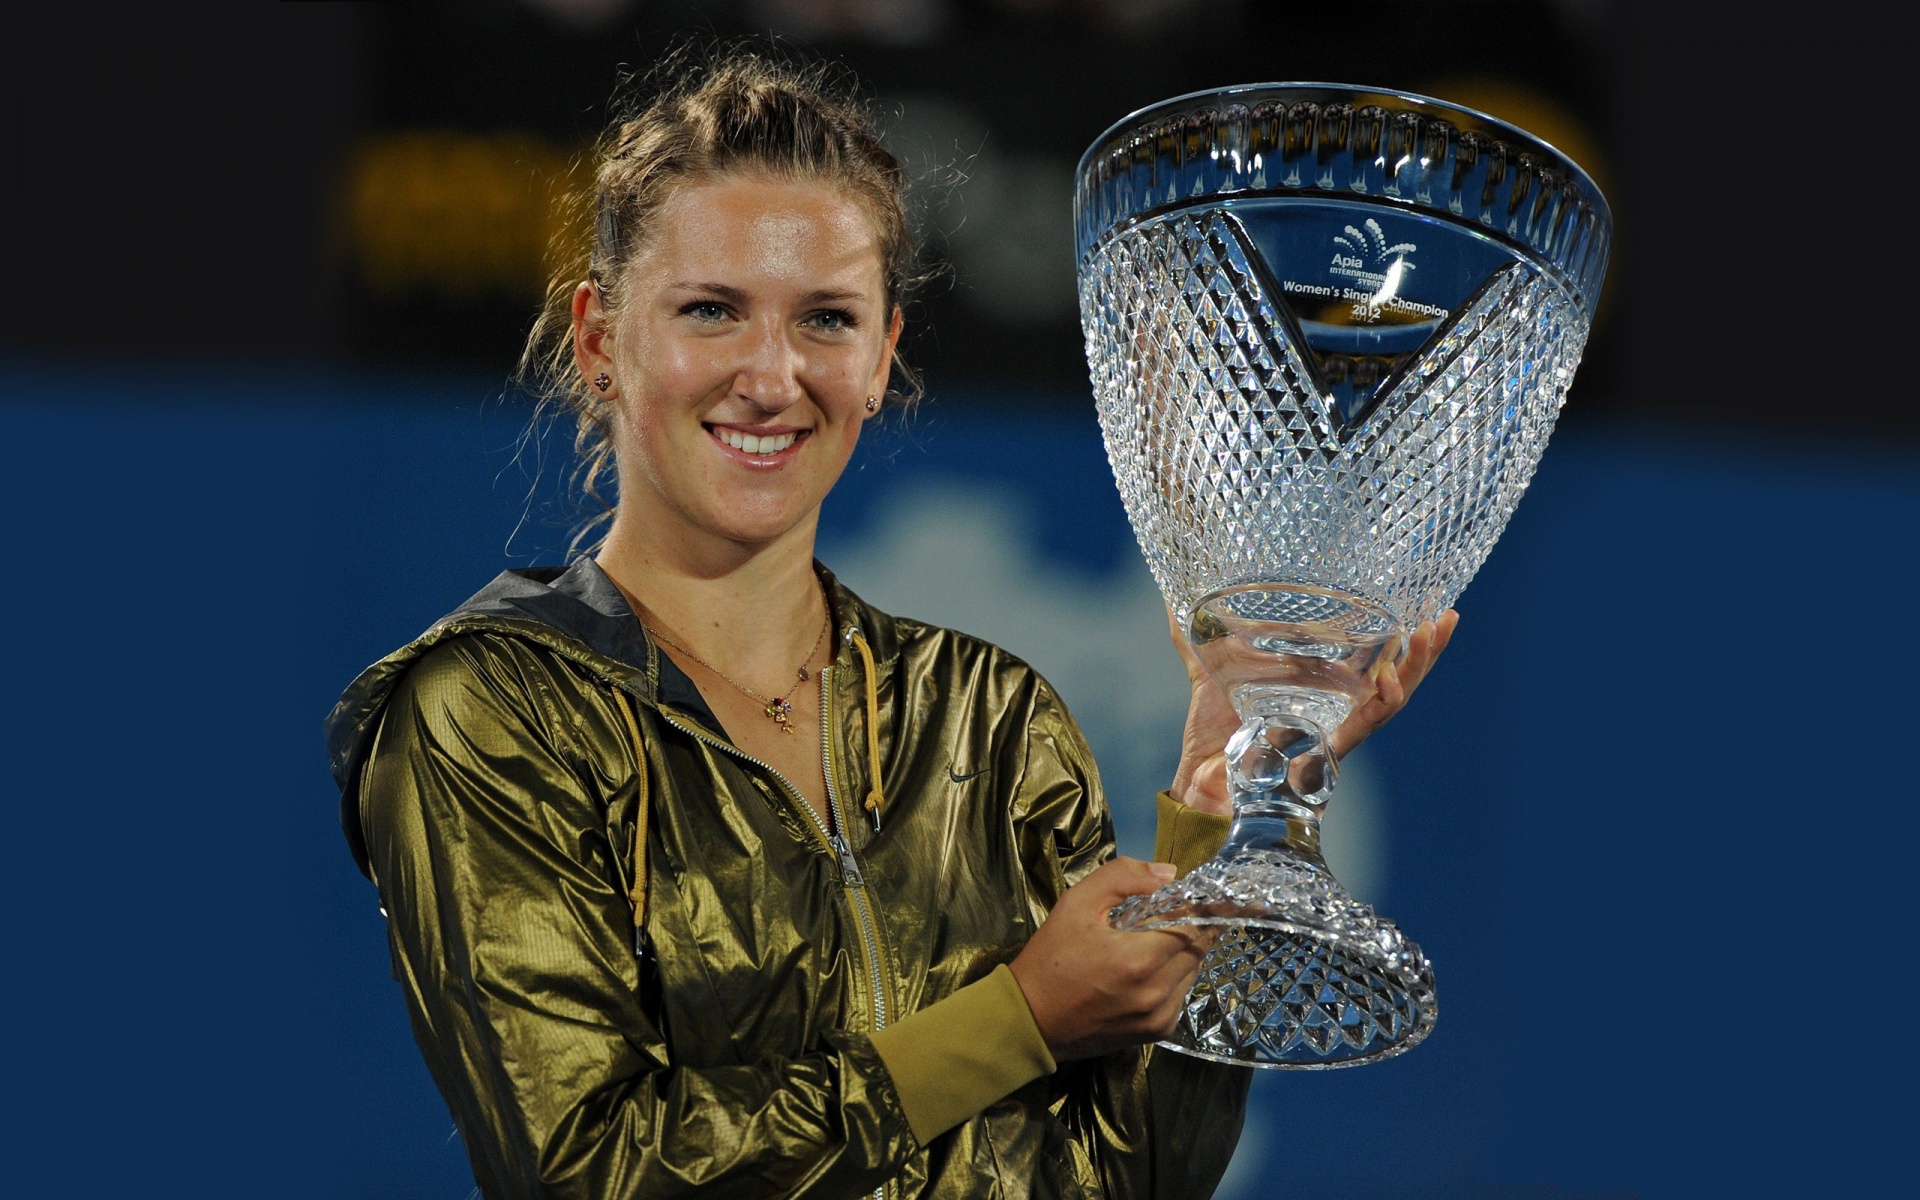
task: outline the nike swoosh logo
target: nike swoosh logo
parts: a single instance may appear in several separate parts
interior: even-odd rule
[[[955,773],[951,761],[948,768],[949,779],[956,783],[962,783],[979,777],[987,772],[990,768],[982,768],[963,775]]]

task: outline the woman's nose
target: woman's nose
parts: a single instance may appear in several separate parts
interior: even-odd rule
[[[804,356],[777,322],[766,322],[754,330],[745,347],[745,356],[739,367],[735,382],[735,392],[766,412],[780,412],[805,395],[799,378],[804,366]]]

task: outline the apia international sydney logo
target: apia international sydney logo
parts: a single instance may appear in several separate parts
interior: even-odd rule
[[[1414,264],[1407,258],[1418,249],[1414,242],[1401,242],[1390,245],[1380,225],[1373,218],[1367,218],[1359,229],[1351,224],[1344,226],[1344,233],[1333,236],[1334,248],[1329,274],[1350,279],[1378,296],[1388,297],[1397,293],[1404,274],[1414,269]]]

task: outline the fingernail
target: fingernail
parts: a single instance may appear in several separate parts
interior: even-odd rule
[[[1150,872],[1157,878],[1163,881],[1170,881],[1175,877],[1177,870],[1174,864],[1161,862],[1148,863]]]

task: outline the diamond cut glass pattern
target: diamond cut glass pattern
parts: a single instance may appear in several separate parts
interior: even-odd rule
[[[1217,1046],[1251,1049],[1276,1062],[1301,1067],[1324,1066],[1336,1050],[1367,1058],[1381,1057],[1395,1046],[1417,1040],[1433,1022],[1434,1009],[1414,1003],[1416,992],[1387,977],[1370,964],[1332,951],[1325,943],[1282,933],[1253,932],[1244,927],[1228,931],[1208,959],[1187,1001],[1181,1032],[1195,1035],[1180,1048],[1207,1057],[1239,1062],[1238,1055],[1216,1053]]]
[[[1328,752],[1329,732],[1372,692],[1371,674],[1404,651],[1408,632],[1453,605],[1497,541],[1538,464],[1583,348],[1605,267],[1611,225],[1604,200],[1578,166],[1518,129],[1423,97],[1331,85],[1261,85],[1170,100],[1119,122],[1082,158],[1075,200],[1082,316],[1098,415],[1118,487],[1149,568],[1200,657],[1244,720],[1227,749],[1235,825],[1221,853],[1186,877],[1114,910],[1121,928],[1207,923],[1221,930],[1168,1046],[1206,1058],[1311,1069],[1373,1061],[1411,1048],[1433,1028],[1437,1011],[1429,961],[1393,924],[1347,894],[1319,857],[1319,820],[1339,772]]]
[[[1251,268],[1228,213],[1177,213],[1135,226],[1098,249],[1082,270],[1086,338],[1100,420],[1122,498],[1156,582],[1184,620],[1202,596],[1235,584],[1281,579],[1337,588],[1382,602],[1410,628],[1436,616],[1456,600],[1501,534],[1543,451],[1585,338],[1586,320],[1559,286],[1520,262],[1503,269],[1381,400],[1347,423],[1318,387]]]

